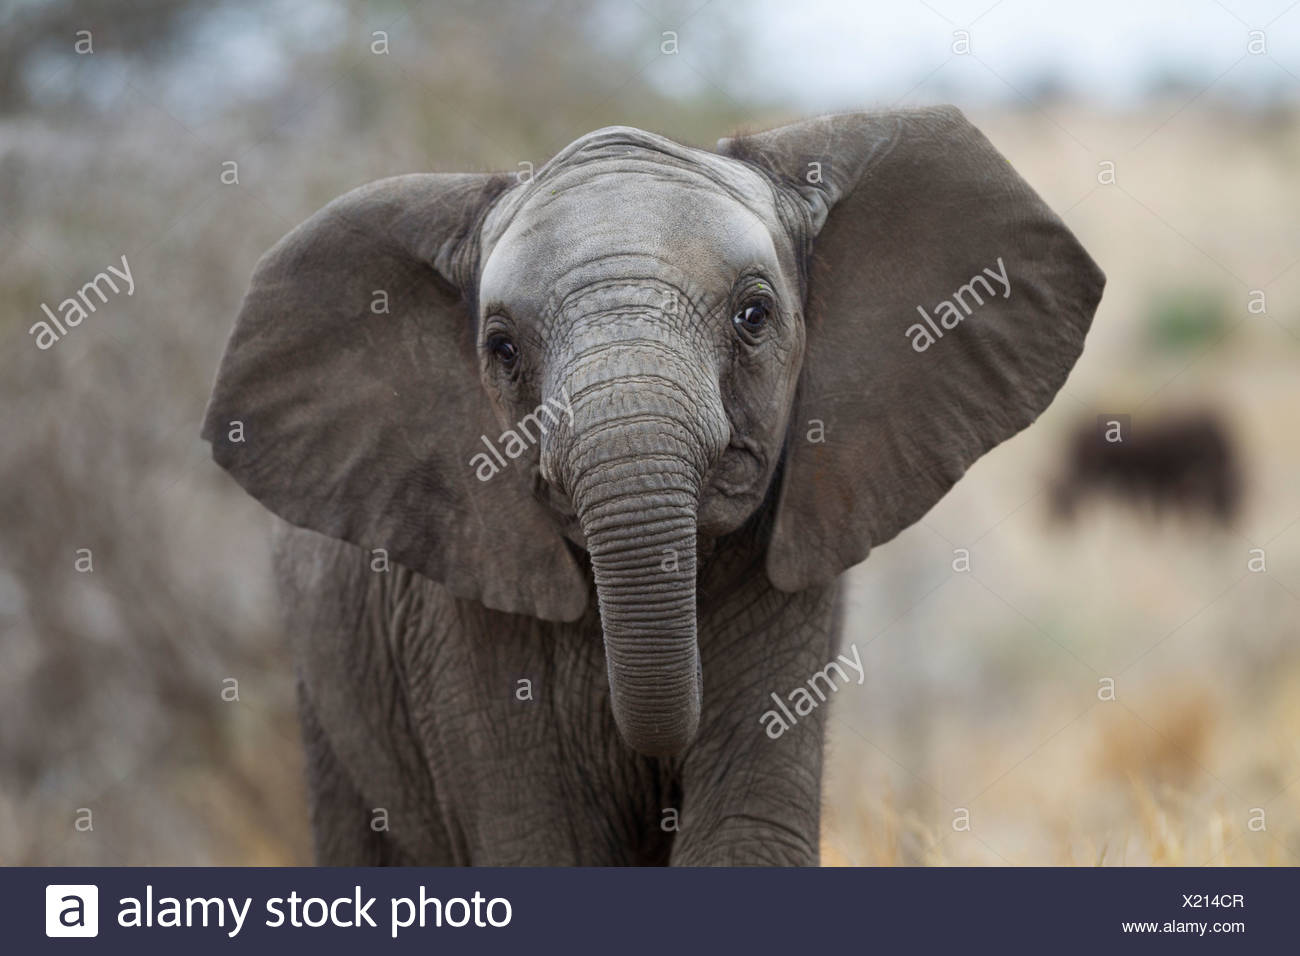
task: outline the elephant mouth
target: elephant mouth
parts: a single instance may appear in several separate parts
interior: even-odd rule
[[[578,516],[570,498],[543,477],[539,466],[534,466],[531,473],[531,488],[533,496],[551,512],[561,533],[569,540],[580,547],[586,549],[586,539]]]
[[[726,449],[709,473],[704,484],[706,491],[699,511],[704,525],[716,532],[715,526],[729,526],[734,523],[731,519],[731,512],[743,507],[759,488],[766,472],[767,462],[761,446],[753,439],[733,434]],[[540,467],[534,466],[531,472],[531,490],[534,497],[549,510],[561,534],[572,543],[585,550],[589,546],[579,518],[571,498],[542,476]]]
[[[733,433],[726,450],[706,478],[705,487],[729,498],[737,498],[751,494],[765,471],[765,459],[759,443],[747,437],[737,435]]]

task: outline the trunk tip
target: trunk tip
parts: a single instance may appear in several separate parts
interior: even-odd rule
[[[699,716],[697,711],[680,727],[630,730],[619,724],[620,733],[625,743],[634,750],[646,757],[666,758],[680,756],[692,742],[698,730]]]

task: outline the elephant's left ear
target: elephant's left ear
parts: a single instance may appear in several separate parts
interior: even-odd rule
[[[804,213],[812,240],[806,303],[807,346],[788,441],[779,508],[767,557],[768,576],[785,591],[829,581],[925,514],[982,454],[1030,424],[1053,399],[1077,359],[1104,287],[1104,276],[1069,230],[957,109],[938,109],[828,116],[719,144],[719,151],[767,170]]]
[[[258,264],[220,367],[202,429],[216,459],[255,498],[293,524],[376,550],[442,584],[456,597],[479,600],[489,608],[557,620],[576,620],[588,605],[588,587],[558,528],[532,494],[523,463],[476,471],[474,457],[492,450],[481,440],[500,431],[479,377],[473,316],[462,293],[476,280],[477,223],[507,183],[502,176],[428,174],[397,177],[366,185],[334,201],[282,239]]]

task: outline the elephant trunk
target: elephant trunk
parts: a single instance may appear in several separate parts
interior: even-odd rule
[[[670,756],[682,752],[698,731],[702,694],[700,660],[696,630],[697,512],[703,475],[725,445],[724,417],[702,408],[686,389],[641,380],[605,381],[584,389],[586,400],[576,402],[567,483],[591,559],[604,635],[613,714],[622,737],[635,750],[650,756]]]
[[[701,704],[701,681],[696,629],[696,509],[698,480],[683,465],[645,477],[643,463],[631,460],[602,469],[599,489],[590,490],[579,510],[592,563],[603,629],[613,712],[620,731],[628,745],[647,755],[666,756],[680,752],[692,740],[698,727]],[[614,471],[639,472],[616,477]]]

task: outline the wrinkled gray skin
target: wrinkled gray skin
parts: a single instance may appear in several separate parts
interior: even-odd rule
[[[204,429],[219,463],[284,520],[275,550],[298,669],[317,858],[327,864],[809,864],[817,862],[824,705],[772,740],[762,715],[831,660],[836,576],[925,513],[979,455],[1030,423],[1054,396],[1077,357],[1105,280],[1075,239],[992,147],[953,109],[824,117],[698,150],[631,128],[608,128],[578,139],[526,182],[493,175],[412,175],[370,184],[336,201],[281,241],[259,264],[219,373]],[[961,288],[969,313],[921,352],[908,328]],[[1011,285],[1006,295],[971,280],[1001,258]],[[495,468],[484,454],[511,427],[526,435]]]

